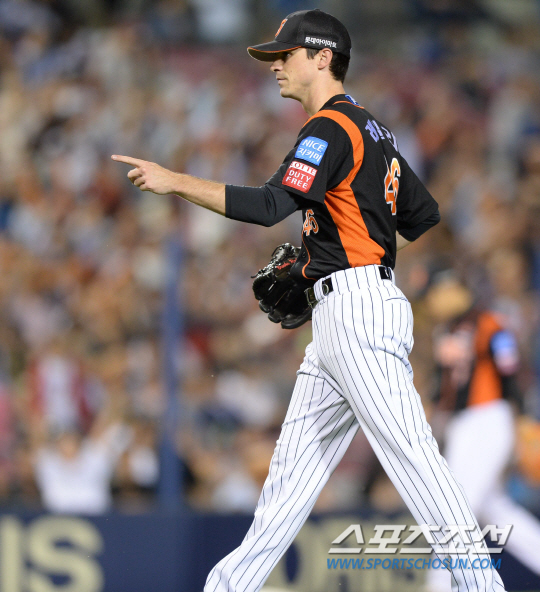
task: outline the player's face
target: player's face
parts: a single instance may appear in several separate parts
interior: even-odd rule
[[[278,54],[276,59],[272,64],[271,71],[275,73],[280,90],[281,96],[294,99],[301,100],[308,91],[317,73],[317,67],[316,60],[307,58],[307,53],[305,48],[299,48],[291,51]]]

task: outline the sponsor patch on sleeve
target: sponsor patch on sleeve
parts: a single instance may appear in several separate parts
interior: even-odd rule
[[[496,333],[491,340],[491,347],[495,363],[500,372],[504,375],[508,375],[517,371],[519,364],[519,355],[517,343],[515,338],[510,332],[503,330]]]
[[[296,189],[305,193],[309,192],[318,170],[303,163],[296,161],[292,161],[283,178],[282,184]]]
[[[316,137],[309,136],[301,141],[296,151],[295,158],[300,158],[316,165],[319,165],[328,146],[328,142],[325,141]]]

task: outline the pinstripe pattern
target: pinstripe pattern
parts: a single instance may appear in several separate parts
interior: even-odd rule
[[[339,462],[360,425],[383,466],[419,524],[442,525],[477,524],[463,492],[440,454],[426,419],[419,396],[412,382],[413,374],[408,358],[413,344],[413,322],[410,304],[392,281],[382,281],[376,265],[335,272],[332,276],[334,292],[323,297],[320,280],[315,286],[315,294],[320,301],[313,313],[313,342],[306,348],[306,355],[298,372],[295,388],[251,527],[241,545],[218,564],[208,577],[204,592],[257,592],[306,520],[322,488]],[[456,569],[452,574],[453,592],[502,591],[504,587],[496,571]],[[479,558],[489,557],[486,548]],[[469,554],[471,561],[477,556]]]

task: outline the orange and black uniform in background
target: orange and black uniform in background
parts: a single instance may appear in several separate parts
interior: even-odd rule
[[[518,351],[515,339],[511,333],[504,329],[494,313],[474,308],[448,324],[435,339],[435,358],[438,365],[438,386],[435,398],[439,411],[459,411],[468,407],[485,404],[498,399],[510,399],[521,405],[520,395],[516,377],[518,366]]]

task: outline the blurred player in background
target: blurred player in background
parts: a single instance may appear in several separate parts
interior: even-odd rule
[[[434,337],[434,355],[438,368],[438,388],[436,393],[434,425],[439,421],[445,426],[441,429],[445,457],[458,482],[463,486],[473,511],[482,525],[514,526],[505,548],[532,571],[540,575],[540,522],[531,514],[514,502],[504,491],[504,473],[513,455],[515,440],[515,411],[521,409],[521,398],[516,377],[519,361],[518,348],[514,335],[506,330],[496,314],[476,305],[471,291],[451,272],[440,272],[426,296],[428,308],[434,319],[439,323]],[[450,592],[450,576],[445,570],[431,569],[428,573],[428,592]]]

